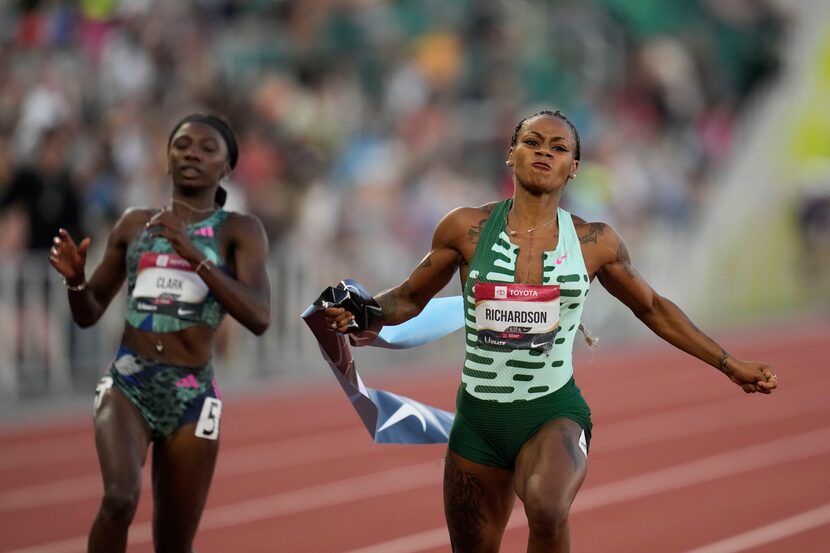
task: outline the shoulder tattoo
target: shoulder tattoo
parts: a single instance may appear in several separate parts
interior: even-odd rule
[[[594,222],[589,224],[588,229],[579,235],[580,243],[585,244],[590,243],[597,244],[599,237],[604,235],[606,227],[605,223],[598,223]]]
[[[483,228],[488,220],[491,213],[495,205],[487,205],[480,208],[487,213],[487,217],[481,219],[478,223],[471,226],[468,230],[468,239],[472,244],[477,244],[483,230]]]

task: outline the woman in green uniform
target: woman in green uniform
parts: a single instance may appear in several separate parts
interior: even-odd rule
[[[88,552],[125,552],[128,528],[133,519],[141,491],[141,471],[150,443],[153,447],[154,544],[156,551],[190,552],[208,492],[218,450],[221,398],[210,360],[217,327],[226,312],[259,336],[270,324],[270,286],[265,264],[269,245],[261,222],[254,217],[223,210],[226,193],[219,183],[236,165],[239,150],[233,132],[221,118],[195,113],[178,122],[170,135],[167,148],[168,170],[173,182],[171,203],[161,209],[128,208],[112,229],[101,261],[87,279],[85,265],[90,239],[85,237],[78,245],[63,228],[55,239],[48,259],[63,276],[74,321],[84,328],[97,322],[123,284],[127,282],[127,313],[122,341],[115,360],[97,387],[95,402],[95,438],[104,485],[103,499],[89,535]]]
[[[625,243],[615,230],[605,223],[587,222],[559,207],[566,184],[575,177],[580,161],[580,141],[576,129],[561,112],[542,111],[525,118],[515,127],[506,162],[513,169],[514,193],[511,199],[474,208],[466,207],[453,210],[440,221],[434,233],[431,250],[403,283],[374,297],[381,310],[383,324],[395,325],[412,318],[459,272],[464,296],[466,353],[444,472],[444,505],[454,553],[496,553],[517,494],[523,503],[529,524],[528,553],[560,553],[569,551],[568,512],[585,476],[591,431],[590,411],[573,379],[572,348],[589,286],[594,277],[660,337],[714,367],[747,392],[771,393],[778,381],[768,365],[736,359],[696,327],[676,305],[656,293],[633,267]],[[327,323],[338,332],[355,331],[355,315],[336,306],[326,309]]]

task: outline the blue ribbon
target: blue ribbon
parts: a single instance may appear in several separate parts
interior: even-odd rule
[[[444,337],[464,326],[463,302],[461,295],[452,297],[436,298],[430,301],[422,312],[416,317],[399,325],[382,327],[378,339],[367,345],[391,349],[405,349],[420,346]]]
[[[426,405],[404,396],[365,386],[356,368],[346,337],[326,327],[324,310],[327,305],[322,296],[304,311],[302,317],[316,338],[322,354],[375,443],[414,444],[447,443],[455,414],[432,406]],[[438,298],[431,300],[418,316],[400,325],[392,327],[383,327],[375,340],[367,345],[392,349],[401,349],[415,347],[437,340],[464,326],[463,303],[460,295],[449,298]]]

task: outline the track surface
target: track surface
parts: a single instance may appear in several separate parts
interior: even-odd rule
[[[830,326],[792,328],[784,338],[767,331],[722,339],[736,355],[771,363],[782,384],[773,396],[747,395],[714,370],[654,339],[643,347],[624,349],[606,347],[592,356],[581,347],[576,359],[577,381],[593,410],[594,434],[589,460],[589,473],[571,513],[572,550],[581,553],[782,553],[825,553],[830,550],[830,402],[827,398],[830,374],[826,353],[830,340]],[[449,551],[441,497],[443,446],[401,446],[373,445],[333,378],[300,391],[274,393],[266,398],[226,397],[222,425],[222,444],[213,486],[196,541],[199,553],[239,552],[364,553],[428,553]],[[95,514],[101,488],[87,409],[77,416],[50,424],[7,423],[0,430],[0,551],[19,553],[73,553],[85,551],[85,535]],[[408,376],[366,378],[369,383],[452,411],[459,368],[451,367],[443,371],[407,371]],[[147,485],[130,536],[130,552],[152,552],[150,525],[151,501]],[[503,552],[524,552],[526,522],[518,501],[502,545]]]

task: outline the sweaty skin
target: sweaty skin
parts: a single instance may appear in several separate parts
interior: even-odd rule
[[[771,393],[778,381],[768,366],[727,356],[721,363],[725,350],[695,326],[676,305],[656,292],[634,268],[625,242],[612,226],[601,222],[589,222],[574,216],[574,224],[581,243],[583,257],[591,282],[595,278],[656,334],[678,348],[717,368],[747,392]],[[516,270],[517,282],[538,284],[542,282],[542,252],[556,249],[559,233],[557,221],[532,233],[520,232],[535,226],[536,221],[548,221],[558,206],[567,179],[576,172],[579,162],[567,155],[573,148],[568,126],[554,117],[539,117],[526,124],[515,146],[510,149],[508,163],[515,167],[515,189],[513,206],[508,217],[508,227],[518,232],[510,238],[520,249]],[[375,298],[383,311],[385,324],[399,324],[417,315],[431,298],[444,288],[458,269],[462,288],[466,281],[467,267],[474,253],[478,238],[495,202],[483,206],[457,208],[446,215],[437,225],[430,250],[406,280],[396,287],[380,293]],[[345,332],[353,315],[339,308],[329,308],[326,313],[338,332]]]
[[[203,323],[172,332],[145,332],[126,323],[121,346],[135,359],[141,357],[144,369],[131,377],[150,372],[145,382],[131,387],[107,375],[99,386],[95,414],[95,440],[103,482],[103,496],[90,531],[87,550],[92,553],[117,553],[126,551],[128,530],[134,518],[142,489],[142,469],[152,442],[153,543],[157,551],[190,551],[207,497],[219,447],[218,430],[221,403],[209,366],[216,329]],[[261,335],[270,323],[270,286],[265,263],[268,253],[268,239],[258,218],[230,212],[215,237],[228,273],[210,262],[191,240],[187,224],[204,220],[220,208],[220,180],[229,173],[236,161],[236,141],[226,123],[196,113],[181,121],[170,138],[167,151],[168,171],[174,184],[170,204],[160,209],[128,208],[111,231],[101,261],[86,278],[86,260],[91,240],[87,237],[77,244],[64,228],[54,239],[49,256],[50,263],[66,280],[69,305],[76,324],[85,328],[97,322],[125,282],[128,246],[144,231],[167,240],[175,253],[189,263],[224,310],[253,333]],[[176,393],[165,394],[146,382],[187,373],[195,383],[194,373],[204,378],[207,396],[202,404],[185,405],[185,413],[175,415],[169,433],[152,434],[148,420],[168,416],[178,406]],[[133,397],[174,398],[160,408],[153,402],[138,403]],[[186,415],[189,408],[201,413],[199,422]],[[122,374],[114,364],[115,375]]]
[[[498,549],[516,497],[520,497],[529,523],[528,553],[567,553],[570,549],[568,513],[587,472],[587,458],[579,444],[584,431],[576,421],[563,417],[548,421],[520,447],[513,470],[474,462],[448,448],[444,477],[445,516],[454,553],[496,553]],[[548,111],[520,122],[506,162],[513,168],[514,196],[505,222],[511,242],[520,249],[515,267],[515,283],[542,284],[543,275],[543,252],[555,250],[560,238],[559,220],[555,218],[566,183],[575,176],[579,166],[578,141],[575,131],[562,117]],[[747,393],[771,393],[777,386],[777,377],[768,365],[736,359],[694,325],[675,304],[658,294],[633,267],[626,244],[614,228],[603,222],[588,222],[574,215],[573,220],[589,281],[596,279],[652,331],[672,345],[717,368]],[[415,317],[458,271],[463,290],[475,249],[496,203],[475,207],[461,207],[450,212],[437,225],[429,252],[401,284],[374,297],[381,308],[385,324],[396,325]],[[326,309],[327,322],[334,331],[345,332],[354,315],[341,308]]]

